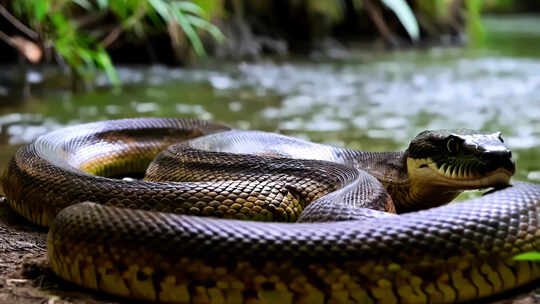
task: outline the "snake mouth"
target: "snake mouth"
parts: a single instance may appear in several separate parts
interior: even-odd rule
[[[488,162],[457,162],[451,163],[447,162],[439,164],[430,159],[425,159],[421,160],[416,160],[419,175],[435,184],[460,188],[463,189],[471,189],[493,187],[507,185],[515,171],[515,163],[510,159],[503,160],[496,164]]]
[[[437,171],[440,178],[435,180],[441,181],[449,185],[454,185],[464,189],[475,189],[481,187],[494,187],[508,184],[513,173],[513,171],[511,171],[506,168],[500,168],[484,173],[461,171],[461,169],[451,170],[453,169],[446,170],[440,168]],[[441,172],[444,170],[444,173]]]

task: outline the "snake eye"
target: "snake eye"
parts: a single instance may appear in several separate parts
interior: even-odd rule
[[[456,138],[452,137],[451,137],[447,140],[446,145],[448,152],[453,153],[457,153],[459,152],[460,144]]]

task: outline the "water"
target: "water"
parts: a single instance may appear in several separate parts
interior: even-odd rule
[[[531,21],[535,16],[505,18],[501,24],[489,18],[485,21],[488,28],[487,44],[482,49],[437,48],[386,53],[353,52],[343,59],[336,60],[223,64],[207,68],[191,69],[174,69],[158,66],[149,68],[121,67],[118,72],[126,86],[121,90],[102,87],[90,93],[75,93],[57,88],[41,90],[35,97],[25,99],[9,98],[10,104],[0,107],[0,171],[4,168],[17,147],[48,131],[67,125],[97,120],[144,116],[191,117],[219,121],[241,129],[255,129],[278,132],[326,143],[373,151],[404,149],[411,138],[423,129],[466,128],[502,132],[517,161],[516,179],[540,182],[540,23]],[[42,73],[35,73],[30,76],[35,83],[43,82]],[[5,95],[9,88],[0,86],[0,96]],[[98,79],[98,84],[106,85],[105,77]]]

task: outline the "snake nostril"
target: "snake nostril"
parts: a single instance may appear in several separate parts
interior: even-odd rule
[[[484,153],[487,159],[492,160],[498,161],[502,161],[511,159],[512,155],[512,152],[509,150],[498,150],[496,151],[488,151]]]

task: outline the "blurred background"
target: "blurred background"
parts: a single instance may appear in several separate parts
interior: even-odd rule
[[[154,0],[0,0],[0,171],[4,168],[17,147],[48,131],[67,125],[90,121],[142,116],[190,117],[224,122],[236,128],[273,131],[326,143],[373,151],[404,149],[414,135],[425,129],[468,128],[502,132],[517,160],[517,179],[540,182],[540,2],[503,0],[385,0],[204,0],[182,1]]]

